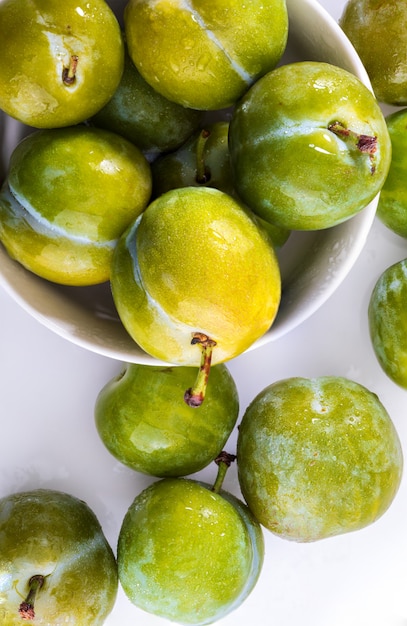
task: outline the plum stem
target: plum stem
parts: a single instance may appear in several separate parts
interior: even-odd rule
[[[195,408],[201,406],[204,400],[207,387],[211,364],[213,348],[216,346],[216,342],[203,333],[195,332],[193,335],[191,342],[192,345],[198,344],[202,349],[201,361],[197,377],[195,381],[194,386],[186,390],[184,397],[185,402],[191,407]]]
[[[210,130],[203,129],[199,135],[196,146],[196,182],[203,185],[209,182],[211,176],[210,172],[205,163],[204,154],[206,144],[207,140],[210,135]]]
[[[222,451],[215,460],[215,462],[218,466],[218,470],[216,479],[214,484],[211,490],[219,495],[221,489],[227,472],[232,462],[234,462],[237,456],[232,454],[225,452],[227,451]]]
[[[68,86],[72,85],[75,81],[76,77],[76,73],[78,62],[78,55],[71,55],[68,67],[64,67],[62,73],[62,80],[64,84]]]
[[[373,174],[375,170],[374,155],[377,150],[377,137],[357,133],[346,127],[345,125],[338,121],[334,121],[328,125],[328,130],[332,132],[346,141],[347,139],[351,141],[359,151],[368,155],[371,161],[371,173]]]
[[[37,594],[44,584],[45,578],[43,575],[33,575],[29,580],[29,591],[27,596],[25,600],[20,604],[19,611],[20,617],[24,620],[33,620],[35,617],[34,605]]]

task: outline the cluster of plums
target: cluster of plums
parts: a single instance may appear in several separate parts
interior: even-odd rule
[[[45,280],[83,287],[109,281],[117,311],[126,330],[145,351],[165,364],[154,366],[130,364],[101,390],[95,404],[95,419],[102,442],[121,463],[158,479],[134,499],[122,523],[115,557],[94,514],[85,503],[66,493],[40,490],[0,498],[0,584],[2,624],[12,626],[28,620],[41,624],[101,625],[114,605],[119,580],[132,603],[145,610],[180,623],[207,625],[237,608],[252,590],[260,574],[264,555],[263,528],[291,541],[313,541],[362,528],[378,519],[392,503],[401,481],[403,458],[399,438],[389,415],[375,394],[357,383],[341,377],[291,378],[267,386],[248,406],[239,425],[236,455],[224,451],[239,414],[238,390],[224,362],[242,353],[267,331],[278,314],[282,286],[277,252],[293,231],[331,228],[361,211],[383,187],[391,167],[391,131],[373,93],[349,72],[327,63],[304,62],[279,65],[286,46],[289,24],[285,0],[196,2],[129,0],[123,13],[124,33],[107,2],[3,0],[0,5],[0,109],[31,129],[15,148],[0,193],[0,240],[12,258]],[[381,307],[398,280],[400,302],[405,296],[407,271],[404,262],[375,290],[370,311],[372,336],[380,354],[391,339],[384,339]],[[227,467],[236,460],[243,501],[221,489]],[[212,486],[187,477],[215,461],[219,470]],[[16,537],[27,546],[24,561],[13,558]],[[407,378],[400,365],[393,377],[398,382]],[[405,334],[397,339],[400,350],[406,343]],[[182,41],[182,54],[172,43]],[[219,119],[209,122],[209,112]]]

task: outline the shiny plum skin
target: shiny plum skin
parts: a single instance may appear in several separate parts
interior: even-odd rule
[[[261,572],[264,555],[264,542],[261,528],[244,503],[226,492],[214,493],[208,485],[184,478],[166,478],[154,483],[135,498],[124,518],[118,541],[118,565],[120,582],[130,601],[143,610],[179,623],[203,626],[222,618],[235,609],[245,600],[255,585]]]
[[[200,110],[219,110],[233,105],[237,100],[258,77],[276,66],[286,47],[288,31],[288,14],[285,0],[270,0],[266,3],[261,0],[247,0],[243,3],[238,0],[193,0],[187,3],[180,0],[130,0],[125,8],[124,19],[126,39],[132,61],[148,83],[166,98],[184,106]]]
[[[302,61],[281,66],[262,77],[249,89],[236,106],[230,123],[229,146],[234,184],[240,198],[259,216],[277,225],[294,230],[317,230],[335,226],[361,211],[380,191],[389,170],[391,158],[391,144],[384,116],[372,92],[355,75],[328,63]]]
[[[370,335],[374,352],[383,370],[391,380],[403,388],[407,389],[407,260],[403,260],[397,262],[385,270],[378,279],[371,295],[368,311],[368,316]]]
[[[98,432],[106,447],[119,461],[137,471],[159,477],[189,475],[202,469],[215,459],[224,447],[237,421],[239,406],[238,392],[233,379],[225,365],[220,364],[211,368],[205,399],[201,407],[190,407],[184,400],[184,393],[194,382],[196,374],[194,369],[186,367],[155,366],[134,364],[126,364],[119,375],[107,383],[99,393],[95,405],[95,419]]]

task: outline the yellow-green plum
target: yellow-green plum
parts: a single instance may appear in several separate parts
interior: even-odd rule
[[[130,601],[145,611],[179,623],[200,626],[212,623],[236,609],[247,597],[254,587],[261,572],[264,555],[264,541],[261,527],[242,501],[220,488],[184,478],[165,478],[154,483],[135,498],[124,518],[119,536],[117,557],[120,582]]]
[[[9,115],[26,124],[38,128],[53,128],[72,125],[82,122],[97,112],[111,98],[119,83],[123,71],[124,55],[124,44],[118,21],[108,4],[103,0],[63,0],[3,0],[0,4],[0,37],[2,49],[0,61],[0,108]]]
[[[151,165],[153,181],[153,197],[156,197],[167,191],[181,187],[194,186],[200,187],[205,186],[217,188],[232,196],[237,197],[232,176],[228,143],[229,121],[218,121],[207,125],[195,133],[182,145],[175,151],[163,155],[156,159]],[[274,246],[281,247],[287,240],[291,231],[262,220],[262,226],[267,229]],[[260,217],[253,215],[254,220]]]
[[[354,381],[338,376],[324,376],[317,378],[294,377],[275,382],[264,389],[254,398],[245,411],[239,430],[237,446],[238,477],[244,498],[252,512],[261,524],[279,537],[299,542],[312,542],[363,528],[376,521],[391,505],[399,488],[403,467],[403,455],[399,437],[391,418],[376,394]]]
[[[370,335],[374,352],[383,370],[391,380],[403,388],[407,389],[407,260],[403,259],[388,267],[379,277],[375,285],[370,298],[368,310],[368,315]]]
[[[230,123],[229,144],[232,172],[236,189],[243,201],[264,219],[286,228],[296,230],[317,230],[331,227],[348,219],[360,211],[378,194],[386,178],[391,163],[391,143],[384,116],[373,94],[357,77],[341,68],[323,62],[301,61],[280,66],[257,81],[240,100],[235,109]]]
[[[407,109],[402,109],[387,116],[386,121],[390,136],[392,147],[392,158],[388,174],[380,193],[377,211],[378,218],[391,230],[402,237],[407,238],[407,188],[406,184],[407,168]]]
[[[369,75],[376,96],[381,102],[394,105],[407,105],[407,12],[405,2],[398,2],[394,0],[349,0],[345,6],[343,13],[339,21],[340,25],[358,53]]]
[[[197,129],[202,116],[201,112],[183,106],[170,101],[155,90],[147,83],[138,71],[126,53],[124,71],[119,85],[111,99],[91,120],[91,124],[116,132],[136,144],[146,155],[150,162],[159,154],[178,148]]]
[[[109,280],[112,255],[117,241],[124,230],[146,207],[150,198],[152,181],[150,165],[139,149],[122,137],[106,130],[79,125],[74,127],[36,130],[18,144],[11,156],[8,176],[0,192],[0,240],[10,255],[29,270],[46,279],[57,283],[80,286],[100,283]]]
[[[285,0],[248,0],[243,3],[237,0],[129,0],[124,12],[124,24],[129,53],[134,63],[147,82],[155,89],[170,100],[191,108],[203,110],[217,110],[231,106],[257,78],[276,66],[286,47],[288,28],[288,15]]]
[[[2,626],[19,626],[27,622],[40,626],[68,624],[72,626],[102,626],[115,605],[118,587],[118,573],[116,559],[99,522],[94,513],[85,502],[70,494],[50,489],[36,489],[6,495],[0,499],[0,613]]]
[[[127,331],[142,348],[157,359],[177,365],[201,365],[202,359],[212,360],[214,364],[233,358],[251,346],[272,325],[278,310],[281,294],[281,280],[278,259],[267,235],[236,200],[222,191],[206,187],[186,187],[169,191],[153,201],[120,238],[114,252],[111,273],[112,294],[119,315]]]
[[[184,399],[184,393],[195,381],[194,369],[188,367],[157,366],[126,363],[118,376],[110,380],[99,392],[95,405],[95,422],[101,439],[109,452],[122,463],[137,471],[160,477],[189,475],[202,469],[214,460],[223,449],[237,421],[239,409],[238,393],[234,380],[225,365],[221,364],[212,367],[204,403],[199,408],[188,406]]]

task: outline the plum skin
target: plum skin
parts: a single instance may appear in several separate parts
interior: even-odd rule
[[[208,485],[184,478],[165,478],[154,483],[135,498],[124,519],[119,536],[117,555],[120,582],[130,601],[143,610],[180,623],[203,626],[223,617],[242,603],[256,584],[264,560],[264,541],[261,528],[244,503],[226,492],[214,493]]]
[[[241,205],[227,194],[212,188],[188,187],[169,191],[153,201],[120,238],[114,252],[111,270],[111,286],[116,308],[124,326],[136,342],[148,353],[164,362],[180,365],[200,365],[202,351],[190,342],[195,332],[203,333],[216,342],[213,352],[212,364],[223,362],[244,351],[271,326],[277,313],[281,296],[281,277],[277,258],[267,233],[256,224]]]
[[[192,3],[163,0],[151,2],[147,0],[129,0],[124,15],[125,32],[130,56],[143,77],[155,89],[167,98],[184,106],[200,110],[217,110],[231,106],[259,76],[277,65],[286,47],[288,28],[288,13],[284,0],[272,0],[266,3],[259,0],[248,0],[243,4],[238,0],[196,0]]]
[[[377,211],[378,218],[391,230],[402,237],[407,238],[407,196],[405,180],[407,173],[407,161],[406,157],[407,145],[407,109],[402,109],[386,117],[386,123],[388,128],[392,146],[392,158],[389,171],[380,193]]]
[[[28,581],[32,575],[45,575],[45,582],[35,601],[35,624],[41,625],[69,623],[79,626],[101,626],[113,608],[118,590],[118,576],[116,559],[110,546],[94,513],[85,502],[67,493],[50,489],[36,489],[7,495],[0,499],[0,572],[2,605],[1,603],[2,626],[18,626],[23,622],[18,614],[18,607],[27,592]]]
[[[407,81],[405,77],[407,69],[407,56],[406,52],[407,40],[407,14],[404,2],[396,2],[392,0],[348,0],[341,17],[339,23],[358,53],[367,71],[375,94],[379,101],[391,105],[402,106],[407,104]]]
[[[386,269],[377,280],[370,298],[368,312],[369,332],[375,354],[382,369],[390,379],[402,388],[407,389],[407,314],[406,310],[407,294],[407,260],[404,259],[395,263]]]
[[[391,159],[391,142],[384,117],[373,94],[358,78],[343,69],[327,63],[303,61],[284,65],[263,76],[247,91],[234,110],[229,129],[229,148],[234,184],[240,197],[256,214],[272,223],[294,230],[316,230],[331,227],[348,219],[363,209],[380,191],[389,170]]]
[[[118,21],[107,3],[102,0],[93,0],[78,7],[76,0],[66,0],[62,3],[58,0],[4,0],[0,5],[0,29],[2,44],[2,53],[0,61],[0,108],[23,123],[36,128],[54,128],[78,124],[94,114],[110,99],[119,83],[123,71],[124,57],[124,45]],[[64,68],[68,67],[70,55],[78,57],[74,84],[66,85],[61,78]],[[109,41],[109,52],[106,54],[105,41]]]
[[[95,405],[95,419],[98,432],[106,447],[119,461],[137,471],[159,477],[189,475],[202,469],[215,459],[223,448],[237,420],[239,408],[238,392],[233,379],[225,365],[220,364],[211,368],[209,383],[204,402],[200,408],[191,408],[184,400],[184,393],[194,380],[196,371],[190,368],[126,364],[120,374],[105,385],[98,395]]]
[[[10,255],[31,271],[53,282],[76,286],[100,283],[109,279],[112,254],[116,241],[128,225],[147,205],[151,194],[152,178],[149,164],[139,149],[122,137],[106,130],[79,125],[65,128],[37,130],[21,141],[11,155],[8,175],[0,193],[0,239]]]
[[[238,475],[242,493],[249,507],[260,522],[273,533],[285,539],[300,542],[311,542],[360,529],[374,522],[387,510],[396,495],[402,477],[403,455],[398,434],[386,410],[375,394],[356,382],[341,377],[326,376],[314,379],[295,377],[273,383],[260,392],[246,410],[239,428],[237,447]]]

